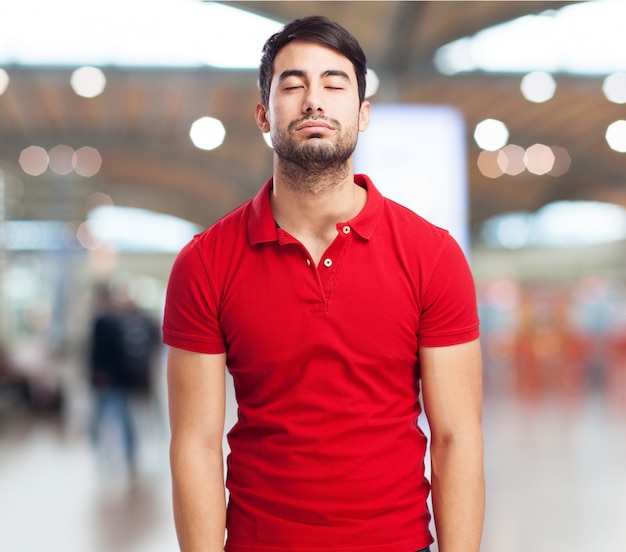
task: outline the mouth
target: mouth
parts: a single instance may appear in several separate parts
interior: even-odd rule
[[[295,126],[295,131],[306,130],[333,130],[336,128],[328,122],[321,120],[310,119],[300,123]]]

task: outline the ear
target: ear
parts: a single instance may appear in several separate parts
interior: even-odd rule
[[[255,118],[257,125],[264,134],[270,131],[270,127],[268,117],[267,108],[263,103],[259,102],[256,106],[255,113]]]
[[[359,109],[359,131],[362,132],[368,128],[370,119],[370,101],[363,101]]]

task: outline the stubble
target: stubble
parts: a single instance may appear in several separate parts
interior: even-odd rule
[[[291,122],[286,132],[276,129],[272,132],[272,142],[285,183],[296,192],[311,194],[317,193],[342,180],[352,171],[351,157],[356,147],[358,132],[357,127],[344,129],[339,121],[318,116],[304,118]],[[312,134],[303,142],[297,142],[291,136],[296,127],[304,121],[323,119],[332,125],[335,130],[337,137],[335,141],[331,142],[322,139],[321,135]]]

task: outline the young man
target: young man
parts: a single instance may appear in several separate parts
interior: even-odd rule
[[[225,527],[227,552],[412,552],[427,550],[431,542],[427,498],[431,487],[424,477],[425,437],[418,427],[420,382],[431,431],[432,497],[440,552],[478,552],[484,511],[481,417],[481,362],[473,281],[464,256],[449,234],[381,196],[367,176],[353,174],[353,153],[359,132],[367,128],[371,106],[364,100],[366,61],[358,42],[341,26],[317,16],[294,21],[266,42],[260,72],[261,98],[255,117],[262,132],[270,132],[275,151],[273,175],[254,199],[224,217],[185,247],[173,267],[165,310],[164,337],[170,348],[168,374],[172,434],[171,455],[175,519],[180,546],[184,552],[223,551]],[[234,378],[239,420],[229,434],[228,486],[229,500],[226,514],[221,448],[224,426],[225,364]]]

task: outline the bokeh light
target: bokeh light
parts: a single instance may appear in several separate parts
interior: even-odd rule
[[[10,80],[10,78],[8,74],[4,69],[0,68],[0,95],[2,95],[6,90],[9,84]]]
[[[621,104],[626,103],[626,73],[618,72],[609,75],[604,79],[602,89],[605,96],[608,100],[614,103]]]
[[[268,133],[262,133],[263,140],[264,140],[266,144],[269,148],[273,149],[273,144],[271,138],[271,133],[267,132]]]
[[[19,158],[19,163],[23,171],[27,174],[34,176],[38,176],[42,174],[47,170],[49,162],[49,156],[45,149],[39,146],[30,146],[21,151]]]
[[[97,149],[89,146],[84,146],[75,151],[72,158],[72,165],[77,174],[86,177],[91,177],[98,173],[102,164],[102,157]]]
[[[626,13],[626,2],[619,1],[608,1],[564,2],[562,8],[549,11],[538,10],[538,14],[528,14],[479,30],[475,35],[462,37],[439,48],[434,56],[435,65],[440,72],[450,75],[465,71],[481,71],[507,73],[525,73],[537,70],[554,73],[566,73],[596,75],[624,70],[623,25]]]
[[[93,251],[97,250],[105,245],[104,241],[96,237],[89,227],[88,222],[82,222],[77,229],[76,235],[78,240],[82,247],[88,250]]]
[[[527,170],[532,173],[538,175],[543,175],[548,173],[553,168],[555,157],[550,147],[542,144],[535,144],[527,148],[525,155],[525,162]]]
[[[557,177],[565,174],[568,172],[571,165],[571,157],[566,149],[558,146],[553,146],[551,147],[554,157],[554,164],[552,169],[547,173],[551,176]]]
[[[192,141],[197,148],[205,150],[212,150],[220,146],[223,142],[226,134],[225,129],[221,121],[212,117],[205,116],[195,121],[191,126],[189,135]]]
[[[72,88],[77,95],[87,98],[92,98],[98,96],[103,92],[106,85],[106,77],[100,68],[85,66],[75,70],[72,74],[70,81]]]
[[[527,149],[515,144],[509,144],[503,148],[495,151],[486,150],[479,153],[477,165],[482,174],[490,178],[497,178],[505,174],[513,176],[517,176],[526,170],[532,174],[541,175],[547,174],[554,177],[562,176],[569,171],[571,164],[571,157],[566,149],[558,146],[551,147],[541,144],[535,144]]]
[[[474,138],[478,146],[482,149],[490,151],[494,151],[500,149],[507,143],[509,136],[509,132],[505,124],[501,121],[490,118],[482,121],[475,126]]]
[[[74,150],[70,146],[64,145],[57,145],[49,150],[48,154],[49,156],[49,168],[55,173],[59,175],[66,175],[73,171],[73,164]]]
[[[509,144],[500,151],[497,157],[498,163],[503,173],[514,176],[522,173],[525,169],[525,151],[521,146],[513,144]]]
[[[543,103],[553,98],[556,88],[556,84],[554,79],[551,74],[541,71],[533,71],[522,78],[520,88],[523,95],[527,100],[536,103]]]
[[[523,212],[512,212],[496,215],[482,223],[481,232],[484,243],[492,247],[501,247],[512,249],[530,246],[544,246],[590,245],[624,240],[626,236],[626,209],[618,205],[594,201],[556,201],[545,205],[533,213]]]
[[[607,129],[605,137],[607,142],[612,149],[621,153],[626,152],[626,120],[619,120],[612,123]]]
[[[478,157],[477,164],[479,169],[483,175],[489,178],[496,178],[502,176],[503,172],[498,160],[501,151],[489,151],[485,150],[480,153]]]
[[[369,98],[376,94],[378,90],[380,84],[380,80],[376,72],[368,67],[366,75],[366,83],[365,98]]]

